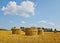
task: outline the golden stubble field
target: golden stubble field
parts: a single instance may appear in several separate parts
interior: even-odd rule
[[[44,32],[44,35],[40,35],[32,36],[27,36],[23,34],[23,31],[21,35],[16,34],[18,35],[14,34],[12,34],[11,31],[0,31],[0,43],[60,43],[60,33],[58,31],[57,33],[51,32]]]

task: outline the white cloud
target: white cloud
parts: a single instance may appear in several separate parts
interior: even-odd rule
[[[26,22],[25,21],[21,21],[21,24],[25,24]]]
[[[8,22],[13,23],[15,23],[11,20]]]
[[[37,24],[29,24],[30,27],[37,27]]]
[[[50,25],[55,25],[55,23],[51,22],[47,23]]]
[[[21,13],[23,14],[20,16],[27,17],[25,18],[30,17],[30,15],[25,13]]]
[[[42,20],[37,23],[47,23],[47,21],[43,20]]]
[[[56,24],[54,22],[50,22],[45,20],[42,20],[37,23],[40,24],[41,27],[52,28],[54,28]]]
[[[34,15],[34,11],[35,7],[34,9],[34,3],[30,1],[24,1],[19,5],[17,5],[15,1],[10,1],[5,8],[5,5],[2,9],[2,10],[6,16],[7,14],[12,15],[19,15],[25,17],[30,17],[31,14]]]
[[[53,22],[49,22],[45,20],[42,20],[37,23],[43,24],[54,25],[56,24]]]

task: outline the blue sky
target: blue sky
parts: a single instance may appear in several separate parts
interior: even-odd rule
[[[50,28],[54,28],[52,29],[57,28],[59,31],[60,29],[60,19],[59,21],[60,15],[60,0],[0,0],[0,28],[11,29],[11,27],[15,26],[18,27],[24,26],[25,27],[31,27],[32,26],[41,27]]]

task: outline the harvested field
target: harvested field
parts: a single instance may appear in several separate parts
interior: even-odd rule
[[[60,43],[60,33],[58,31],[57,33],[51,32],[44,32],[44,35],[40,35],[32,36],[21,35],[11,34],[11,31],[0,31],[0,43]]]

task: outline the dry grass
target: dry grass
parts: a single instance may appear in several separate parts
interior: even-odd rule
[[[35,36],[29,36],[21,35],[11,34],[11,31],[0,31],[0,43],[60,43],[60,33],[59,32],[55,33],[51,32],[45,32],[43,36],[41,35],[37,36],[39,35]],[[23,32],[22,31],[22,33],[23,33]]]

